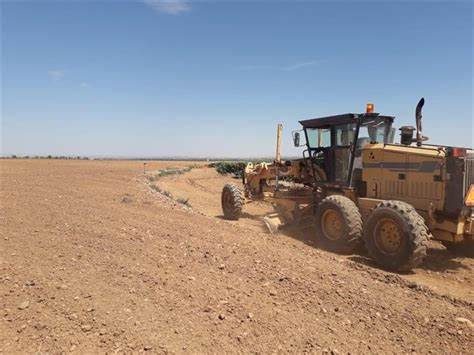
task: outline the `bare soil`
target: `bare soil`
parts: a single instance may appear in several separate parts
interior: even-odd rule
[[[473,259],[452,254],[434,242],[426,262],[411,274],[403,275],[384,272],[371,263],[362,250],[356,255],[343,256],[320,250],[312,229],[287,228],[277,235],[267,234],[260,219],[271,207],[264,204],[249,205],[240,221],[223,221],[220,206],[220,192],[225,182],[238,180],[217,175],[212,169],[198,168],[182,175],[162,177],[155,182],[162,191],[171,191],[173,199],[153,190],[144,175],[142,162],[125,161],[0,160],[0,353],[48,352],[52,353],[67,352],[235,353],[306,352],[360,353],[373,352],[470,353],[474,345]],[[147,165],[148,170],[190,166],[190,162],[154,162]],[[191,209],[175,201],[178,197],[189,199]]]

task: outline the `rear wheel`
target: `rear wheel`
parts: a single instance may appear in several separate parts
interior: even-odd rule
[[[238,220],[241,214],[245,199],[241,190],[239,187],[233,184],[226,184],[223,189],[222,193],[221,198],[222,207],[225,219],[234,220]]]
[[[320,242],[324,248],[337,252],[344,253],[348,253],[353,252],[360,242],[362,231],[362,219],[359,211],[354,202],[345,196],[337,195],[332,195],[323,199],[319,205],[315,216],[316,226]]]
[[[426,255],[427,243],[431,236],[422,217],[416,211],[412,206],[404,202],[398,201],[384,201],[377,206],[367,220],[364,229],[364,238],[365,244],[370,256],[380,265],[389,270],[406,271],[410,270],[420,264]]]

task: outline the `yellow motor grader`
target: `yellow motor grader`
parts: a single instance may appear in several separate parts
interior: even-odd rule
[[[350,113],[299,121],[303,129],[292,133],[295,147],[305,146],[301,160],[282,161],[280,153],[282,126],[278,125],[276,158],[273,163],[248,164],[243,175],[243,190],[234,184],[225,185],[222,192],[222,208],[226,219],[238,219],[245,204],[260,200],[271,201],[276,211],[263,219],[272,232],[285,224],[308,222],[314,223],[319,240],[324,247],[337,252],[351,253],[362,241],[370,256],[381,266],[390,270],[407,271],[421,263],[425,255],[429,238],[439,240],[449,249],[474,248],[474,150],[463,148],[426,144],[427,137],[422,135],[421,119],[424,98],[416,106],[416,127],[406,126],[400,128],[401,134],[400,144],[394,144],[394,117],[375,113],[373,105],[368,103],[366,113]],[[300,144],[302,134],[305,140],[304,145]]]

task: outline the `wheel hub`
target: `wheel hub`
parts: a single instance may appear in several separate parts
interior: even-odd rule
[[[383,253],[388,254],[396,254],[400,249],[402,247],[403,235],[400,229],[395,222],[391,219],[386,218],[379,221],[376,226],[375,231],[375,241],[377,246]]]
[[[332,209],[328,209],[323,213],[322,218],[321,224],[322,228],[321,228],[324,235],[327,239],[333,240],[337,240],[341,239],[344,235],[344,231],[343,222],[338,212]]]

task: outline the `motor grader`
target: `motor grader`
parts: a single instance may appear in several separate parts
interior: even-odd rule
[[[474,153],[471,149],[427,144],[422,132],[422,109],[425,99],[421,99],[416,108],[416,127],[408,126],[401,127],[400,143],[394,144],[395,129],[393,125],[394,117],[375,113],[373,104],[368,104],[365,113],[350,113],[299,121],[303,129],[292,132],[295,147],[305,146],[301,159],[282,161],[280,154],[282,126],[278,124],[276,158],[272,163],[247,164],[243,176],[243,190],[234,184],[227,184],[223,189],[221,198],[224,217],[235,220],[239,218],[244,206],[255,201],[264,200],[273,203],[276,212],[265,217],[264,221],[272,232],[282,226],[293,223],[314,223],[316,235],[323,247],[337,252],[350,253],[362,242],[370,255],[381,267],[391,270],[406,271],[418,266],[426,255],[428,239],[440,240],[448,249],[473,248],[474,220]],[[302,134],[305,140],[305,144],[300,144]]]

